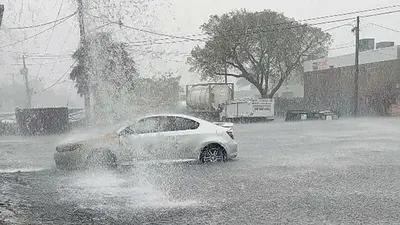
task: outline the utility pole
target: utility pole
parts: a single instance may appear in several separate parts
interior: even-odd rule
[[[86,122],[90,122],[91,120],[91,84],[89,75],[87,67],[87,46],[85,29],[84,10],[83,0],[77,0],[78,6],[78,16],[80,32],[80,44],[82,51],[80,56],[79,57],[79,65],[81,65],[83,69],[82,70],[83,75],[86,79],[85,78],[87,88],[87,92],[84,97],[85,111],[85,116]]]
[[[225,59],[224,69],[225,77],[224,75],[225,79],[225,84],[227,84],[227,56]]]
[[[227,81],[227,66],[225,62],[225,84],[229,83]]]
[[[355,48],[355,67],[354,86],[354,111],[353,113],[356,118],[358,115],[358,109],[359,101],[358,103],[359,85],[359,42],[360,36],[359,38],[360,28],[360,18],[361,17],[357,16],[357,20],[355,30],[356,41]]]
[[[3,17],[4,9],[4,5],[0,4],[0,28],[1,26]]]
[[[31,108],[31,92],[29,87],[28,78],[28,70],[26,66],[25,60],[25,56],[23,54],[23,67],[20,71],[24,78],[26,91],[26,108]]]

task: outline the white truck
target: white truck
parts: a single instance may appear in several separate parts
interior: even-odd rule
[[[186,105],[188,113],[198,117],[210,120],[217,120],[219,119],[223,104],[230,100],[233,100],[234,96],[234,83],[206,83],[202,84],[186,85]]]
[[[204,84],[186,85],[186,108],[189,114],[202,118],[210,120],[229,121],[268,121],[274,119],[274,101],[271,99],[248,99],[234,100],[234,83],[206,83]]]
[[[241,99],[239,100],[232,100],[228,101],[224,104],[223,109],[220,115],[222,121],[227,121],[231,122],[238,121],[247,121],[251,122],[262,121],[270,121],[274,120],[274,99]]]

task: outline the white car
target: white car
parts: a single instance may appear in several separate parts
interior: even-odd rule
[[[96,166],[116,167],[118,165],[124,165],[134,163],[140,161],[151,161],[155,162],[166,161],[198,160],[204,163],[210,163],[221,162],[237,157],[238,145],[234,140],[233,131],[233,124],[227,123],[213,123],[200,119],[186,115],[172,114],[163,114],[144,117],[133,123],[128,123],[111,133],[103,135],[100,138],[86,137],[79,141],[68,141],[57,146],[54,157],[57,168],[74,169]]]

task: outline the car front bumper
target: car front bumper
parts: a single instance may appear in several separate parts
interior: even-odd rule
[[[238,151],[239,148],[237,143],[235,141],[231,141],[226,144],[225,143],[225,148],[227,152],[227,156],[229,160],[230,159],[237,157]]]
[[[78,150],[79,151],[60,152],[56,152],[54,155],[55,165],[56,163],[57,168],[64,169],[77,169],[84,168],[86,162],[87,156],[88,155],[86,151]]]

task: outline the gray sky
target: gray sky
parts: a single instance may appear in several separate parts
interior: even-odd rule
[[[382,1],[368,0],[359,1],[339,0],[282,0],[278,1],[266,0],[155,0],[141,0],[144,4],[133,7],[129,0],[116,1],[116,6],[107,8],[114,15],[122,14],[124,23],[136,27],[159,32],[177,35],[187,35],[200,33],[199,26],[207,21],[211,14],[221,14],[236,9],[244,8],[254,11],[269,9],[282,12],[287,16],[298,20],[327,15],[398,4],[399,0],[386,0]],[[75,0],[0,0],[0,4],[5,4],[6,9],[3,26],[0,30],[0,74],[3,83],[11,80],[10,73],[18,73],[20,61],[20,56],[24,50],[28,53],[45,53],[47,47],[47,54],[65,55],[71,53],[77,48],[79,36],[77,25],[77,21],[75,17],[55,27],[52,37],[52,30],[22,43],[5,48],[1,47],[37,33],[50,26],[24,30],[6,30],[11,27],[24,26],[42,23],[56,19],[62,2],[63,2],[58,19],[73,12],[76,6]],[[185,64],[186,58],[192,47],[199,43],[189,42],[132,47],[132,51],[142,75],[153,75],[170,71],[182,76],[182,84],[198,82],[197,76],[188,72],[189,67]],[[27,62],[31,77],[40,79],[48,86],[58,80],[71,65],[73,61],[66,56],[62,56],[57,60],[61,61],[54,66],[55,58],[48,59],[28,57]],[[373,23],[393,29],[399,29],[400,13],[396,13],[377,17],[361,19],[361,37],[373,37],[378,41],[386,41],[391,40],[400,43],[400,33],[380,28],[370,24]],[[123,41],[138,41],[163,38],[161,37],[127,29],[121,29],[115,25],[103,27],[103,30],[110,30]],[[340,47],[354,44],[354,36],[350,31],[351,27],[347,26],[330,31],[334,40],[332,48]],[[61,80],[66,81],[54,86],[54,89],[63,92],[69,92],[72,84],[65,75]],[[354,52],[352,47],[329,52],[331,56],[346,54]],[[323,25],[319,27],[326,29],[346,23],[355,23],[350,21]],[[148,52],[168,52],[155,58]],[[101,25],[102,21],[90,24],[91,28]],[[41,62],[43,66],[39,69]]]

